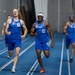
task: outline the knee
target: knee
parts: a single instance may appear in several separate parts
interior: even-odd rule
[[[37,56],[37,59],[40,59],[41,57],[41,55]]]
[[[46,55],[46,58],[49,58],[49,55]]]
[[[16,56],[19,56],[19,53],[16,53]]]
[[[17,57],[20,55],[18,54],[14,55]]]
[[[6,47],[8,47],[8,44],[6,44]]]
[[[73,43],[72,46],[72,48],[75,48],[75,43]]]
[[[12,53],[7,54],[11,57],[12,57]]]
[[[66,46],[66,49],[70,48],[68,47],[70,46]]]
[[[44,53],[44,54],[47,59],[48,57],[49,59],[50,53]]]

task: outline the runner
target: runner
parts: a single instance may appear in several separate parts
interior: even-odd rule
[[[74,23],[75,17],[73,15],[69,17],[69,23],[68,21],[64,27],[64,32],[66,35],[66,49],[68,49],[71,43],[72,47],[72,51],[71,56],[69,61],[70,63],[74,60],[73,59],[75,48],[75,21]]]
[[[10,54],[12,54],[12,50],[15,48],[16,49],[16,53],[15,54],[13,66],[11,72],[15,72],[16,65],[18,60],[19,52],[20,54],[21,44],[21,38],[24,39],[27,33],[27,29],[23,20],[19,19],[18,16],[19,14],[17,9],[14,9],[13,11],[13,15],[12,19],[8,19],[7,21],[6,32],[8,36],[9,34],[9,38],[8,49],[10,52]],[[19,34],[21,33],[21,27],[23,27],[24,33],[23,35]],[[8,30],[9,28],[9,32]]]
[[[31,34],[29,35],[34,36],[36,36],[36,40],[35,47],[36,52],[38,61],[41,67],[40,73],[44,73],[45,71],[42,61],[41,55],[42,49],[44,53],[44,54],[46,57],[47,58],[48,58],[50,54],[49,43],[48,43],[50,39],[48,35],[48,31],[49,32],[51,39],[51,43],[52,41],[51,46],[54,47],[54,40],[52,30],[50,25],[47,21],[43,20],[43,16],[44,17],[42,12],[38,12],[40,13],[37,15],[38,20],[33,24],[31,30]]]

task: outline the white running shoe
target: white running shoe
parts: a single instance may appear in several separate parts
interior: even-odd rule
[[[11,58],[8,54],[7,58],[10,59]]]
[[[14,69],[12,68],[11,72],[14,73],[15,73],[15,67]]]

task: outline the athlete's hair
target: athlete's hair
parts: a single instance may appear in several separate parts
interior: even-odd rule
[[[75,18],[74,14],[73,16],[72,14],[70,17],[69,15],[69,20],[71,18]]]
[[[8,15],[6,16],[10,16],[12,15]]]
[[[13,11],[18,11],[18,12],[20,11],[16,8],[14,8]]]

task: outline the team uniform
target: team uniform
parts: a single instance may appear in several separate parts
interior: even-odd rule
[[[50,41],[48,33],[47,29],[48,30],[45,25],[44,23],[44,19],[41,24],[38,24],[37,20],[34,26],[35,30],[37,34],[36,38],[35,49],[38,50],[49,50],[50,49],[49,46],[49,39]]]
[[[8,44],[8,41],[9,37],[6,33],[5,35],[5,44]],[[3,24],[5,30],[7,23],[6,22]]]
[[[12,18],[12,21],[9,26],[9,32],[11,32],[11,35],[10,33],[9,37],[8,50],[12,50],[17,47],[21,47],[21,29],[22,25],[20,21],[20,20],[19,18],[17,22],[14,21],[14,18]]]
[[[66,38],[66,46],[67,46],[71,45],[69,44],[72,43],[70,44],[75,43],[75,22],[73,25],[70,21],[69,23],[70,24],[69,27],[67,29],[68,36]]]

